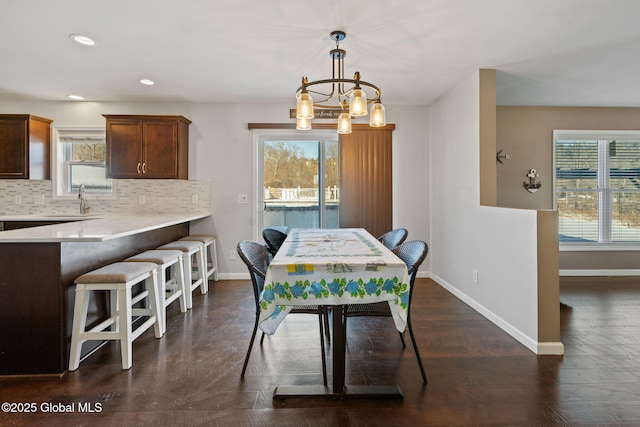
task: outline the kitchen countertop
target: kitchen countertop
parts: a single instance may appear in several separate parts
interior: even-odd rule
[[[205,218],[211,215],[207,213],[168,213],[148,214],[132,213],[130,214],[96,214],[82,215],[78,214],[32,215],[0,215],[0,221],[69,221],[58,224],[5,231],[0,232],[0,243],[71,242],[99,242],[144,232],[169,226]]]

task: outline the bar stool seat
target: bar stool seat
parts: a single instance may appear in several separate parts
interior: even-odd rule
[[[177,250],[183,252],[183,260],[184,280],[186,292],[185,297],[187,308],[191,309],[193,305],[192,292],[200,286],[201,294],[206,294],[208,291],[207,281],[202,279],[205,277],[204,270],[205,266],[204,261],[204,257],[201,243],[196,241],[174,241],[158,247],[157,250]],[[196,272],[192,273],[191,265],[195,261],[196,267]]]
[[[160,309],[162,334],[166,333],[166,308],[173,302],[179,300],[180,309],[183,314],[187,311],[186,298],[186,289],[184,275],[183,252],[176,250],[149,250],[123,260],[126,262],[147,262],[156,264],[158,272]]]
[[[202,234],[196,234],[192,235],[188,235],[178,240],[183,241],[199,241],[203,244],[204,260],[207,270],[207,279],[211,276],[214,281],[218,281],[218,265],[217,260],[216,239],[216,235]]]
[[[82,343],[89,340],[120,340],[122,363],[123,369],[129,369],[132,365],[132,342],[153,325],[156,338],[160,338],[162,334],[160,323],[157,271],[157,265],[153,263],[131,263],[119,262],[105,266],[84,274],[75,279],[76,288],[69,368],[70,372],[75,370],[79,367]],[[91,291],[108,291],[110,295],[110,317],[88,331],[85,330]],[[133,316],[144,316],[149,318],[133,331]],[[133,297],[131,290],[133,286],[141,282],[145,285],[143,291]],[[148,308],[133,308],[133,305],[145,299],[148,299]]]

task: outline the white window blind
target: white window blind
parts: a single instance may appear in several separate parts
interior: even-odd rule
[[[582,242],[599,243],[640,242],[640,132],[627,132],[615,134],[593,131],[582,134],[564,133],[556,130],[554,139],[555,161],[555,199],[559,217],[559,242]]]

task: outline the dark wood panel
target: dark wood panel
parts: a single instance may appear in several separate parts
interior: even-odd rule
[[[352,134],[340,136],[340,227],[361,227],[366,229],[375,236],[379,236],[392,229],[392,135],[391,130],[370,129],[354,130]]]
[[[43,180],[50,179],[50,126],[52,120],[28,114],[0,114],[0,164],[0,179],[32,179]]]
[[[38,373],[51,373],[62,372],[60,344],[62,336],[61,311],[63,304],[60,292],[60,261],[59,243],[19,243],[17,244],[0,244],[0,344],[0,375],[11,374],[31,374],[30,368],[34,363],[40,367]]]
[[[137,178],[142,176],[142,125],[140,122],[122,121],[112,121],[108,120],[106,125],[107,163],[107,175],[111,178]]]

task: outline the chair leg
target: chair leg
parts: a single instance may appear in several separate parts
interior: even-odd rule
[[[319,329],[320,337],[322,362],[323,378],[323,382],[324,386],[328,386],[326,367],[326,361],[325,350],[324,339],[323,322],[325,318],[323,314],[323,309],[321,309],[318,317],[319,321]]]
[[[256,315],[256,317],[252,334],[250,341],[250,342],[246,355],[241,374],[241,379],[244,379],[245,372],[247,367],[256,334],[258,325],[258,318]]]
[[[421,358],[415,338],[410,319],[410,317],[408,317],[408,327],[415,352],[424,383],[426,384],[428,383],[426,374],[423,365]]]
[[[403,332],[399,332],[400,339],[402,343],[402,347],[405,348],[406,348],[406,344],[404,338]]]
[[[331,337],[329,323],[329,311],[326,306],[320,306],[322,311],[322,316],[324,320],[324,324],[325,334],[327,341],[328,344],[332,343],[331,342]]]

